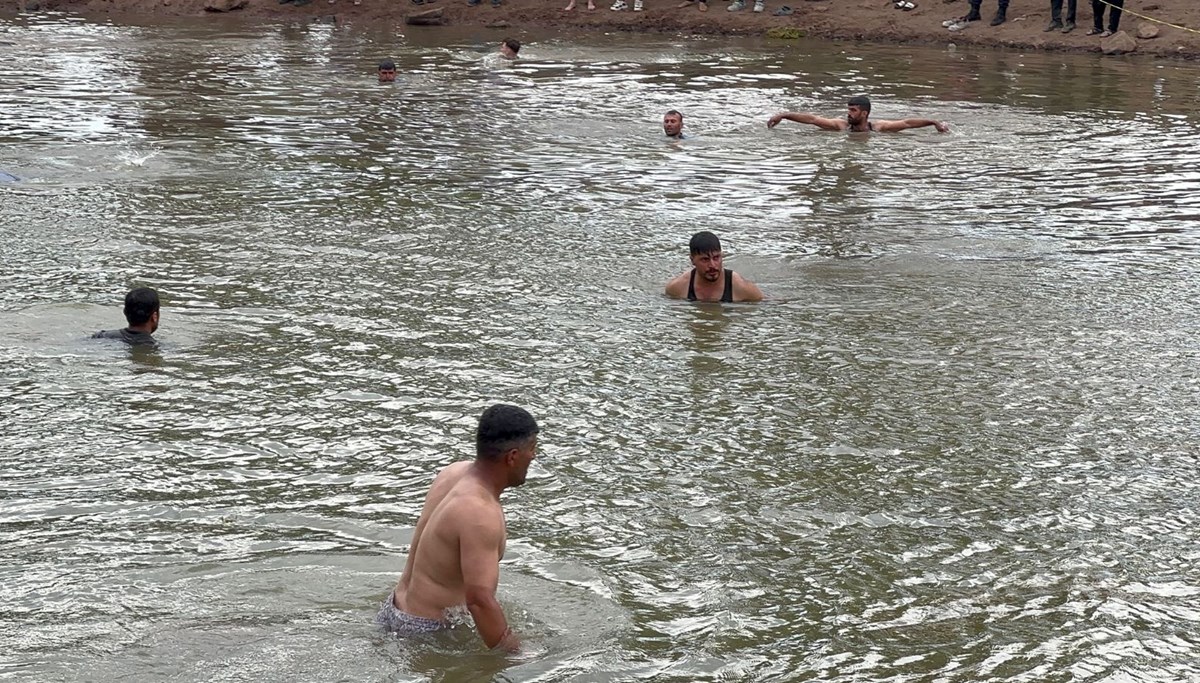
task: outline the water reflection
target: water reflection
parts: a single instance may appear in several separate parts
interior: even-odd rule
[[[800,43],[790,49],[707,38],[582,36],[534,40],[516,64],[493,70],[481,59],[495,41],[470,34],[354,32],[322,26],[121,28],[48,17],[11,25],[12,58],[0,64],[0,103],[13,114],[0,134],[0,165],[24,179],[0,187],[1,317],[12,332],[0,347],[0,400],[5,417],[0,540],[19,569],[0,574],[8,601],[0,673],[44,679],[194,677],[419,680],[1042,680],[1064,678],[1187,680],[1196,677],[1194,495],[1196,271],[1195,70],[1190,65],[1071,56],[873,48]],[[439,467],[469,455],[474,415],[497,399],[527,405],[547,427],[537,478],[507,500],[511,541],[500,596],[532,646],[525,660],[483,655],[469,631],[415,650],[372,632],[369,615],[399,573],[424,490]],[[710,306],[664,300],[661,285],[681,267],[680,244],[702,228],[737,246],[731,263],[772,297],[762,305]],[[862,137],[764,128],[767,115],[782,108],[839,113],[848,94],[871,93],[882,118],[919,113],[949,120],[954,133]],[[134,280],[159,288],[168,304],[156,351],[97,346],[83,336],[112,322],[111,298]],[[696,139],[664,145],[660,116],[679,108]],[[396,84],[379,86],[373,68],[384,54],[401,66]]]

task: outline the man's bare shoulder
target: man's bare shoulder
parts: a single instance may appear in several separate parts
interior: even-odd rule
[[[735,271],[733,274],[733,281],[734,297],[735,301],[743,301],[752,302],[761,301],[764,297],[762,291],[753,283]]]
[[[443,468],[435,477],[434,483],[456,481],[462,477],[470,468],[473,462],[469,461],[460,461],[451,464]]]
[[[441,470],[434,478],[426,497],[427,501],[439,500],[459,482],[468,472],[472,463],[467,460],[450,464]]]
[[[469,478],[463,478],[447,493],[438,510],[441,524],[446,524],[458,527],[492,527],[503,528],[504,524],[503,510],[499,502],[483,485]]]
[[[691,271],[688,270],[675,277],[667,283],[665,290],[667,295],[676,298],[683,298],[686,294],[688,281]]]

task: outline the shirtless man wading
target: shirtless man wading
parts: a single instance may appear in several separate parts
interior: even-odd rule
[[[523,484],[537,447],[538,424],[528,412],[517,406],[499,404],[489,407],[478,420],[475,461],[452,463],[437,475],[429,491],[413,535],[406,564],[397,586],[381,607],[375,622],[404,637],[449,628],[448,609],[466,606],[486,647],[516,651],[519,645],[496,598],[500,560],[504,554],[506,539],[505,517],[499,499],[502,490]]]

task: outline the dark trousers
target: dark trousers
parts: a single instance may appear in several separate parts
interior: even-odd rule
[[[979,14],[981,8],[982,0],[969,0],[970,13],[975,14]],[[1009,0],[998,0],[998,11],[1006,12],[1009,4]]]
[[[1062,22],[1062,16],[1063,0],[1051,0],[1051,17],[1053,22]],[[1067,0],[1067,21],[1073,23],[1076,21],[1077,0]]]
[[[1114,7],[1110,7],[1109,22],[1108,31],[1115,33],[1118,31],[1124,0],[1107,0]],[[1092,0],[1092,8],[1094,20],[1094,26],[1095,30],[1100,31],[1104,30],[1103,19],[1104,8],[1109,7],[1099,0]]]

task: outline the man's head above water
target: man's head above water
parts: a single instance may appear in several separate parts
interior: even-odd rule
[[[148,288],[135,288],[126,294],[123,312],[128,324],[129,329],[151,333],[155,332],[158,327],[160,311],[160,302],[158,294],[155,290]]]
[[[854,96],[848,102],[848,110],[847,121],[853,126],[861,124],[866,121],[869,117],[871,109],[871,103],[869,98],[865,96]]]
[[[663,125],[664,133],[669,137],[681,137],[683,125],[683,114],[676,110],[670,110],[663,116]]]
[[[521,48],[521,43],[517,40],[509,38],[502,42],[499,51],[502,57],[511,60],[515,60],[517,57]]]
[[[693,266],[701,277],[711,282],[715,282],[720,278],[723,266],[722,249],[719,238],[711,232],[703,231],[693,235],[689,243],[690,258]]]
[[[378,67],[379,81],[382,82],[394,82],[396,75],[396,67],[394,62],[390,59],[386,59],[381,61]]]

